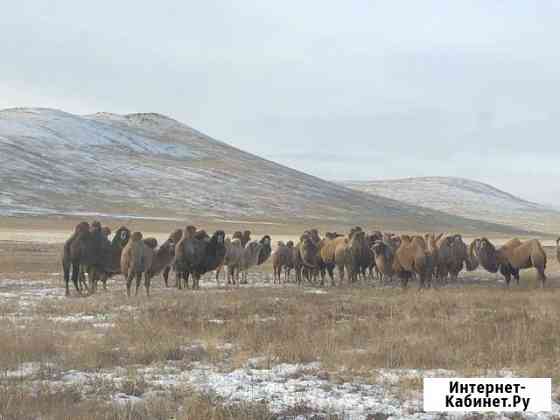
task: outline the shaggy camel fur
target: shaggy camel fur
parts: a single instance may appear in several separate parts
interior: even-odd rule
[[[247,230],[243,231],[245,232],[237,231],[233,234],[233,239],[239,239],[243,248],[245,248],[247,244],[251,241],[251,231]]]
[[[535,239],[522,242],[519,239],[515,238],[507,242],[498,249],[486,238],[479,238],[472,243],[470,247],[473,258],[473,267],[479,264],[489,272],[495,273],[499,270],[504,277],[508,286],[511,280],[512,274],[519,285],[519,270],[534,267],[537,271],[538,277],[540,281],[540,286],[544,287],[546,279],[545,268],[546,270],[547,257],[545,251],[539,241]]]
[[[315,235],[309,231],[304,233],[301,237],[297,247],[298,254],[296,264],[300,267],[299,274],[296,270],[296,277],[299,285],[302,285],[302,281],[304,277],[310,283],[315,273],[322,269],[322,261],[320,257],[320,240],[318,243]]]
[[[97,270],[98,278],[94,278],[94,292],[97,288],[97,280],[100,279],[103,284],[103,289],[106,290],[107,281],[111,276],[122,273],[120,263],[122,253],[131,235],[131,233],[129,229],[123,226],[121,226],[115,233],[111,242],[104,240],[103,239],[105,252],[103,254],[102,269]]]
[[[175,259],[177,284],[182,288],[182,273],[190,273],[193,277],[193,289],[200,289],[199,282],[201,276],[207,272],[215,270],[222,264],[226,254],[225,241],[225,234],[222,230],[218,230],[209,238],[205,232],[199,231],[192,236],[189,232],[185,232],[181,241],[176,247],[176,257]],[[185,281],[188,288],[188,276]]]
[[[387,276],[391,282],[394,274],[393,267],[393,263],[395,250],[393,249],[391,244],[386,241],[382,241],[378,240],[373,244],[371,248],[374,254],[374,256],[379,278],[380,281],[384,281]]]
[[[458,275],[463,268],[464,268],[471,272],[475,268],[471,258],[470,249],[463,240],[461,234],[442,236],[437,242],[438,261],[437,262],[437,276],[440,281],[444,281],[449,276],[452,281],[457,281]]]
[[[502,261],[502,267],[501,271],[506,280],[506,284],[509,285],[512,274],[519,285],[519,270],[534,267],[537,271],[539,281],[541,287],[545,287],[546,277],[545,271],[547,262],[547,256],[540,242],[536,239],[529,240],[524,242],[519,241],[516,237],[499,248],[498,253],[501,257],[497,260]],[[505,267],[507,261],[510,267]]]
[[[75,226],[72,236],[64,243],[62,262],[63,267],[66,292],[66,296],[70,296],[69,283],[71,277],[78,294],[82,294],[79,282],[79,278],[82,274],[80,271],[80,264],[85,262],[86,256],[83,255],[86,248],[84,241],[89,240],[90,234],[90,226],[88,222],[82,222]],[[87,256],[87,260],[93,260],[93,256]]]
[[[407,235],[401,235],[401,243],[395,254],[393,269],[401,279],[403,287],[406,287],[413,273],[418,274],[420,281],[420,287],[424,287],[426,280],[426,254],[424,246],[425,242]]]
[[[347,257],[348,259],[345,264],[348,270],[348,276],[352,283],[354,283],[359,280],[360,274],[364,275],[365,271],[371,263],[371,254],[367,244],[365,232],[360,229],[351,233],[347,247]]]
[[[287,282],[289,279],[289,272],[292,267],[293,269],[293,241],[288,241],[286,245],[280,241],[277,245],[276,249],[272,256],[272,261],[274,277],[274,283],[280,284],[282,282],[281,275],[283,269],[284,271],[284,282]]]
[[[261,265],[267,261],[270,256],[272,252],[271,243],[271,237],[268,235],[264,235],[259,242],[261,245],[257,262],[257,265]]]
[[[120,272],[120,255],[130,235],[130,231],[123,226],[116,232],[112,242],[107,239],[106,232],[99,222],[93,222],[91,227],[86,221],[77,225],[73,234],[64,244],[62,261],[67,297],[70,293],[69,288],[70,275],[78,293],[83,294],[81,285],[91,293],[96,291],[98,278],[101,278],[106,290],[106,280],[112,274]],[[85,272],[87,272],[90,285],[88,288],[85,280]]]
[[[148,275],[151,280],[155,276],[159,274],[166,269],[171,265],[174,259],[175,253],[175,243],[172,238],[167,239],[155,252],[152,263],[148,271]],[[148,244],[147,240],[144,242]]]
[[[183,230],[181,229],[175,229],[169,236],[168,241],[171,242],[176,246],[182,238],[183,234]],[[163,271],[162,275],[164,279],[165,286],[169,288],[168,283],[169,274],[173,265],[174,257],[169,264],[163,269]],[[173,255],[175,255],[175,250],[173,250]]]
[[[131,287],[133,279],[136,278],[136,286],[135,295],[139,294],[138,293],[142,278],[144,275],[144,283],[147,296],[149,296],[150,284],[150,278],[149,271],[153,261],[154,255],[154,249],[143,241],[142,233],[138,232],[134,232],[131,236],[130,240],[125,247],[122,253],[121,260],[121,271],[126,280],[127,296],[130,297],[131,293]],[[150,245],[154,245],[150,240]]]
[[[188,284],[188,279],[191,273],[186,270],[184,271],[177,271],[178,267],[185,268],[184,264],[178,263],[178,260],[182,259],[183,255],[184,243],[195,238],[197,231],[196,227],[192,225],[188,225],[183,231],[180,240],[176,243],[175,248],[175,259],[173,263],[175,271],[176,277],[176,286],[179,290],[183,288],[183,281]]]
[[[556,241],[556,254],[558,262],[560,263],[560,236]]]
[[[239,285],[239,276],[244,247],[241,245],[241,240],[237,238],[230,240],[228,237],[225,241],[226,252],[223,264],[216,271],[216,279],[219,286],[219,275],[221,268],[226,267],[225,274],[226,272],[226,285],[231,283]]]
[[[243,248],[243,252],[241,257],[240,270],[242,278],[242,282],[247,285],[248,281],[247,278],[248,276],[248,270],[252,267],[258,265],[258,260],[259,256],[262,246],[258,241],[251,241]]]
[[[334,286],[335,285],[334,274],[334,268],[337,266],[336,261],[337,247],[339,250],[339,254],[342,254],[342,258],[344,259],[345,248],[346,246],[347,238],[340,236],[336,236],[331,239],[327,238],[322,240],[320,246],[319,255],[329,276],[331,280],[331,285]],[[342,279],[344,272],[339,271],[339,275]]]

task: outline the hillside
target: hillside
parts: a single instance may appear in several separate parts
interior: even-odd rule
[[[560,227],[560,212],[550,207],[525,200],[481,182],[461,178],[447,177],[420,177],[389,180],[363,181],[347,181],[340,184],[354,189],[376,195],[457,215],[498,223],[503,223],[543,232],[557,232]]]
[[[512,232],[512,228],[458,217],[354,190],[316,178],[260,158],[213,139],[177,121],[158,114],[140,114],[120,115],[101,113],[85,116],[79,116],[52,109],[20,108],[0,111],[0,215],[45,214],[85,215],[100,214],[183,220],[191,218],[221,220],[273,221],[288,224],[297,222],[327,225],[334,223],[374,225],[394,229],[458,229],[466,232],[477,231]]]

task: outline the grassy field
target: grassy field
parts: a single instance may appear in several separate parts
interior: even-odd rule
[[[372,404],[368,415],[412,416],[420,410],[422,376],[508,376],[552,377],[555,397],[559,399],[560,364],[560,275],[553,248],[549,248],[548,289],[538,290],[533,271],[524,271],[520,285],[506,289],[497,276],[477,271],[461,277],[460,283],[418,292],[416,284],[406,290],[377,284],[320,289],[292,285],[272,286],[269,265],[250,274],[250,285],[232,291],[216,285],[210,274],[200,292],[182,291],[164,287],[159,279],[154,282],[153,296],[127,299],[121,277],[112,280],[108,290],[86,298],[64,298],[58,259],[60,244],[0,241],[0,418],[17,419],[89,419],[266,419],[315,414],[320,418],[368,418],[337,401],[356,398],[357,404]],[[389,409],[372,403],[387,400]]]

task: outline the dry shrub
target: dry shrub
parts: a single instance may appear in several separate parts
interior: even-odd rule
[[[38,321],[37,324],[27,326],[23,329],[9,322],[2,323],[0,327],[0,369],[10,369],[17,368],[21,363],[30,362],[50,362],[59,358],[58,350],[64,341],[64,337],[44,323]]]

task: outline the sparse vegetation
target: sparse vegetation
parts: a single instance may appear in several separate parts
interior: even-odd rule
[[[228,372],[251,364],[260,369],[269,369],[281,363],[298,364],[320,362],[319,367],[305,368],[287,376],[291,381],[309,375],[321,379],[320,389],[326,391],[359,378],[367,383],[385,383],[381,371],[398,371],[402,369],[446,369],[454,374],[477,375],[501,375],[505,371],[520,375],[553,377],[553,384],[560,380],[560,319],[557,262],[550,257],[550,288],[537,290],[536,272],[522,272],[521,287],[506,289],[487,273],[480,271],[461,275],[461,286],[419,291],[397,287],[329,287],[317,294],[315,288],[283,287],[252,287],[230,290],[178,291],[174,288],[165,288],[160,278],[154,280],[153,297],[126,298],[125,285],[119,277],[110,281],[109,290],[87,298],[46,299],[34,303],[31,316],[22,316],[21,307],[12,300],[0,303],[0,412],[5,418],[32,419],[40,412],[43,418],[162,419],[235,419],[240,418],[269,419],[278,415],[259,400],[241,404],[233,403],[186,384],[160,388],[145,376],[145,368],[164,374],[168,366],[183,372],[200,363]],[[418,395],[422,377],[404,375],[386,388],[396,398],[406,400]],[[46,287],[53,287],[47,274],[13,273],[1,277],[22,279],[4,290],[16,295],[37,280]],[[69,372],[83,372],[91,376],[82,388],[70,383],[59,389],[47,384],[58,381]],[[312,412],[303,401],[285,414]],[[121,394],[129,398],[140,398],[140,404],[126,400],[117,403],[112,399]],[[125,368],[117,381],[103,375]],[[254,274],[272,281],[268,263],[265,274]],[[15,255],[13,265],[21,264]],[[25,374],[28,365],[35,366]]]

